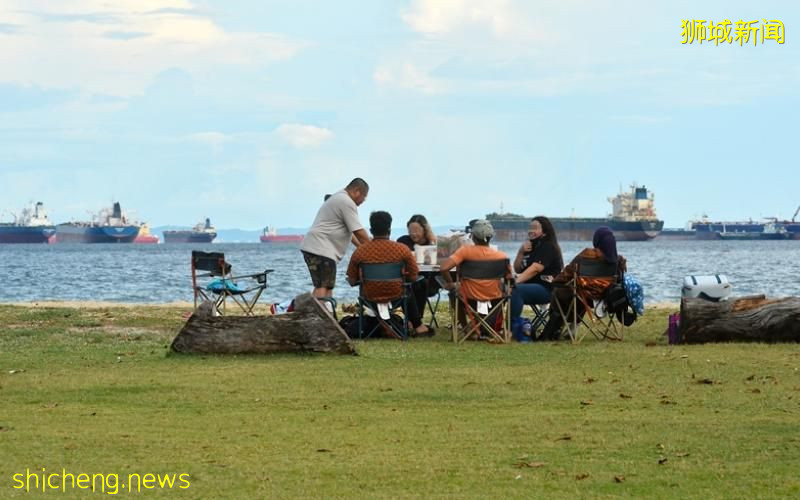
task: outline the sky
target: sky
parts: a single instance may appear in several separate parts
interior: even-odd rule
[[[0,221],[34,201],[43,201],[55,223],[83,219],[117,200],[137,218],[152,225],[192,225],[208,216],[217,228],[310,227],[324,195],[342,188],[354,177],[364,177],[371,189],[359,213],[366,224],[370,210],[388,210],[400,224],[414,213],[424,213],[433,225],[463,226],[467,220],[500,210],[532,216],[605,216],[612,208],[607,199],[634,183],[646,185],[655,195],[656,211],[667,227],[679,227],[704,214],[718,221],[792,215],[800,203],[798,164],[800,117],[800,6],[797,2],[534,0],[295,0],[290,2],[266,0],[0,0]],[[725,21],[783,22],[784,43],[756,38],[757,43],[681,43],[683,19]]]

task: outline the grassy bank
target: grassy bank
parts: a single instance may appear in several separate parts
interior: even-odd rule
[[[800,353],[795,345],[731,344],[669,347],[662,335],[669,309],[650,310],[627,334],[625,343],[595,342],[497,346],[482,343],[450,344],[444,331],[430,340],[358,342],[359,356],[169,356],[167,347],[184,321],[185,306],[98,307],[94,308],[0,306],[0,497],[25,496],[12,477],[27,470],[52,472],[117,474],[121,486],[131,474],[188,474],[189,489],[174,486],[171,493],[196,498],[263,496],[476,497],[656,496],[697,498],[791,496],[800,495],[800,432]],[[68,489],[67,496],[86,493]]]

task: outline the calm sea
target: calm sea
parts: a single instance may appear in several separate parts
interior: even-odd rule
[[[0,245],[0,302],[55,300],[86,300],[155,303],[192,300],[190,265],[190,257],[192,249],[224,252],[236,275],[272,268],[268,288],[261,300],[267,302],[280,302],[311,289],[311,282],[297,243],[275,244],[238,243],[199,245],[187,244],[155,245],[111,244]],[[619,243],[619,251],[628,258],[630,272],[643,283],[648,302],[678,301],[684,275],[726,274],[732,284],[734,295],[762,293],[772,296],[800,295],[800,241],[763,241],[741,242],[719,241],[657,241]],[[340,301],[355,301],[356,289],[348,286],[344,277],[349,254],[340,265],[335,297]],[[586,242],[563,242],[562,247],[565,263],[586,246]],[[499,243],[500,249],[514,256],[518,243]]]

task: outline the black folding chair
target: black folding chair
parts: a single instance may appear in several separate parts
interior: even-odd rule
[[[530,306],[533,313],[533,317],[531,320],[531,337],[535,339],[538,331],[544,328],[548,321],[550,312],[549,302],[544,304],[525,304]]]
[[[394,262],[390,263],[359,263],[359,279],[358,314],[359,322],[358,326],[359,338],[370,338],[380,329],[388,335],[403,340],[407,340],[408,333],[406,312],[410,293],[410,284],[406,280],[405,264],[401,262]],[[365,296],[365,285],[374,284],[379,282],[400,284],[401,294],[386,301],[377,302]],[[374,315],[376,322],[365,329],[365,312],[368,308]],[[398,308],[402,309],[404,317],[400,326],[392,320],[392,314]],[[385,313],[386,317],[381,316]]]
[[[246,315],[250,316],[254,315],[253,309],[262,293],[267,287],[267,276],[274,270],[268,269],[259,273],[236,276],[232,275],[232,266],[226,262],[224,253],[214,252],[192,251],[191,263],[192,283],[194,298],[194,306],[196,310],[199,302],[208,301],[214,306],[212,310],[215,315],[224,315],[227,311],[226,305],[229,299],[236,303]],[[244,287],[243,281],[249,285]]]
[[[554,286],[554,293],[564,293],[557,291],[566,289],[570,291],[570,299],[566,308],[562,305],[562,301],[555,300],[560,315],[563,321],[561,332],[565,330],[573,343],[579,343],[590,332],[598,339],[622,340],[624,324],[615,320],[617,315],[605,311],[605,304],[602,296],[607,288],[599,289],[596,283],[601,281],[612,285],[620,279],[617,263],[611,263],[588,259],[580,259],[576,264],[576,272],[569,282]],[[579,330],[581,325],[585,327],[585,331],[580,334]],[[580,315],[581,310],[586,313]]]
[[[502,343],[508,343],[511,337],[510,318],[509,310],[511,289],[511,280],[509,276],[509,259],[504,259],[479,261],[475,260],[464,261],[456,268],[457,290],[455,301],[451,304],[453,341],[460,343],[474,335],[480,337],[487,334],[489,340]],[[480,301],[470,296],[463,285],[468,282],[477,280],[497,280],[499,284],[499,295],[487,301]],[[463,311],[464,317],[460,319],[460,311]],[[495,326],[500,317],[500,327]],[[484,304],[480,302],[489,302]]]

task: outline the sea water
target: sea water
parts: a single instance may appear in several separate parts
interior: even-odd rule
[[[281,302],[313,288],[298,243],[232,243],[228,244],[170,244],[148,245],[122,244],[0,245],[0,302],[59,301],[78,301],[82,300],[155,303],[192,300],[190,257],[192,250],[224,252],[236,275],[273,269],[261,302]],[[800,295],[800,241],[661,241],[657,239],[649,242],[619,242],[618,249],[628,260],[628,270],[643,283],[647,302],[678,302],[684,277],[688,275],[726,274],[732,284],[734,296],[762,293],[772,297]],[[357,289],[348,285],[345,278],[349,252],[338,266],[338,277],[334,296],[341,302],[355,302]],[[590,242],[562,242],[561,246],[566,264]],[[513,259],[520,243],[501,243],[497,245]]]

